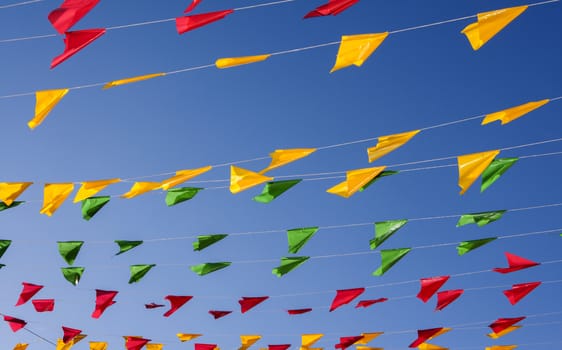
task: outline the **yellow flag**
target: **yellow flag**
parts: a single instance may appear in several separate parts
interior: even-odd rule
[[[33,129],[40,125],[50,112],[60,101],[64,96],[68,93],[69,89],[55,89],[57,90],[52,90],[36,91],[36,99],[35,114],[33,119],[28,122],[28,128]]]
[[[163,190],[167,190],[178,185],[187,181],[208,171],[212,169],[212,166],[207,166],[199,168],[195,169],[183,170],[176,171],[176,175],[172,177],[161,182]]]
[[[255,172],[234,166],[231,166],[230,189],[231,193],[235,194],[268,181],[272,181],[274,179],[272,177],[268,177]]]
[[[51,217],[54,213],[67,198],[71,194],[74,189],[74,183],[51,183],[44,185],[44,194],[43,205],[40,211],[40,213]]]
[[[147,344],[146,345],[146,350],[162,350],[163,348],[163,344],[157,343],[149,343]]]
[[[80,334],[76,335],[72,340],[74,344],[76,344],[82,340],[87,337],[87,336],[88,335],[80,333],[82,334]]]
[[[342,37],[337,55],[335,64],[331,70],[330,73],[349,66],[353,65],[360,67],[387,37],[389,33],[385,31],[384,33],[366,34],[343,36]]]
[[[123,198],[130,199],[150,191],[156,190],[162,187],[160,182],[135,182],[134,184],[129,191],[121,196]]]
[[[301,346],[307,348],[313,345],[325,335],[323,334],[303,334],[301,337]]]
[[[181,342],[184,342],[192,340],[197,338],[201,336],[203,334],[190,334],[178,333],[177,336]]]
[[[72,340],[65,344],[62,339],[58,339],[57,342],[56,346],[56,350],[69,350],[73,347],[74,343]]]
[[[448,350],[448,348],[443,347],[436,345],[427,343],[423,343],[418,346],[418,349],[421,350]]]
[[[144,75],[123,79],[117,80],[106,83],[103,87],[103,89],[106,89],[111,88],[117,86],[133,83],[159,77],[167,75],[164,73],[155,73],[153,74]]]
[[[433,339],[446,333],[447,333],[453,329],[451,328],[442,328],[441,330],[434,335],[429,338],[429,340]]]
[[[380,167],[366,168],[347,171],[346,176],[346,180],[338,184],[327,190],[327,192],[338,195],[343,197],[348,198],[356,192],[370,181],[377,176],[387,167],[382,166]]]
[[[297,160],[305,157],[316,151],[316,148],[304,148],[300,149],[294,149],[276,150],[269,155],[272,159],[270,165],[266,168],[259,172],[263,174],[271,170],[282,166]]]
[[[90,349],[91,350],[107,350],[107,346],[108,346],[106,342],[95,342],[91,341],[90,343],[89,341]]]
[[[221,69],[228,68],[241,65],[249,64],[263,61],[269,58],[271,56],[268,54],[264,55],[248,56],[239,57],[227,58],[221,58],[216,60],[215,64],[217,68]]]
[[[371,333],[362,333],[363,338],[354,344],[362,345],[366,345],[367,344],[384,333],[385,332],[375,332]]]
[[[521,328],[523,326],[511,326],[503,330],[498,333],[491,333],[487,336],[493,339],[497,339],[503,336]]]
[[[459,194],[463,195],[474,182],[490,164],[493,160],[500,152],[499,150],[494,150],[485,152],[470,154],[457,157],[458,164],[459,178],[458,183],[462,190]]]
[[[75,203],[80,202],[85,199],[89,198],[95,195],[99,192],[106,188],[108,185],[120,182],[121,180],[117,178],[113,179],[101,180],[81,182],[81,187],[78,191],[73,201]]]
[[[15,350],[26,350],[28,346],[28,344],[26,343],[19,343],[12,349]]]
[[[543,100],[531,102],[507,109],[496,112],[486,115],[481,124],[484,125],[500,120],[502,125],[506,124],[521,117],[526,114],[544,105],[550,101],[548,98]]]
[[[519,6],[517,7],[513,7],[487,12],[477,14],[477,22],[470,24],[463,29],[461,33],[465,34],[471,45],[474,51],[480,48],[516,18],[527,9],[528,6]]]
[[[10,206],[32,183],[32,182],[8,183],[4,182],[0,184],[0,201],[4,202],[6,205]]]
[[[384,348],[377,347],[361,346],[356,346],[356,350],[384,350]]]
[[[242,335],[240,336],[241,342],[241,347],[237,350],[246,350],[252,346],[254,344],[261,339],[261,336],[259,335]]]
[[[512,350],[517,348],[517,345],[498,345],[494,346],[486,347],[485,350]]]
[[[389,153],[402,146],[406,143],[417,134],[422,130],[415,130],[408,132],[383,136],[379,137],[377,145],[368,149],[368,155],[370,163]]]

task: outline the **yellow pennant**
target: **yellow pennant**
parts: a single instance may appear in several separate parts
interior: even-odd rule
[[[317,150],[314,148],[304,148],[300,149],[294,149],[276,150],[269,155],[272,159],[270,165],[266,168],[259,172],[263,174],[273,169],[280,167],[297,160],[306,157]]]
[[[493,332],[487,335],[489,337],[493,339],[497,339],[503,336],[521,328],[523,326],[511,326],[503,330],[498,333],[493,333]]]
[[[99,192],[106,188],[108,185],[120,182],[121,180],[117,178],[113,179],[101,180],[81,182],[81,186],[76,195],[73,201],[75,203],[81,202],[81,201],[91,197],[95,195]]]
[[[451,328],[442,328],[441,330],[434,335],[429,338],[429,340],[433,339],[442,335],[446,333],[447,333],[453,329]]]
[[[82,340],[87,337],[87,336],[88,335],[80,333],[82,334],[80,334],[76,335],[72,340],[74,344],[76,344]]]
[[[486,347],[485,350],[512,350],[517,348],[517,345],[498,345],[494,346]]]
[[[374,178],[380,174],[386,167],[382,166],[380,167],[366,168],[347,171],[346,176],[346,180],[327,190],[327,192],[338,195],[343,197],[348,198],[369,182]]]
[[[15,350],[26,350],[28,346],[28,344],[26,343],[19,343],[12,349]]]
[[[123,198],[130,199],[143,194],[150,191],[156,190],[160,188],[161,188],[161,183],[157,182],[135,182],[134,184],[129,191],[121,196]]]
[[[314,345],[314,344],[324,336],[324,334],[303,334],[301,337],[301,346],[307,348]]]
[[[51,183],[44,185],[44,194],[43,205],[40,211],[40,213],[51,217],[54,213],[62,204],[72,192],[74,189],[74,183]]]
[[[260,335],[242,335],[240,336],[241,342],[241,347],[237,350],[246,350],[262,338]]]
[[[69,350],[73,347],[74,343],[72,340],[67,343],[64,343],[62,339],[58,339],[57,342],[56,346],[56,350]]]
[[[4,202],[5,204],[9,206],[32,184],[32,182],[8,183],[4,182],[0,184],[0,201]]]
[[[162,350],[163,348],[163,344],[157,343],[149,343],[147,344],[146,345],[146,350]]]
[[[36,91],[36,99],[35,114],[33,119],[28,122],[28,128],[33,129],[40,125],[50,112],[60,101],[64,96],[68,93],[69,89],[55,89],[57,90],[52,90]]]
[[[354,344],[363,345],[365,345],[369,343],[373,340],[380,336],[381,335],[385,333],[383,332],[375,332],[371,333],[362,333],[363,338]]]
[[[485,125],[500,120],[502,125],[504,125],[523,116],[528,113],[544,105],[549,102],[549,99],[545,99],[543,100],[531,102],[507,109],[496,112],[486,115],[481,124],[481,125]]]
[[[89,341],[90,349],[91,350],[107,350],[107,346],[108,346],[107,342],[95,342],[91,341],[90,343]]]
[[[427,343],[423,343],[418,346],[418,349],[421,350],[448,350],[448,348],[443,347],[436,345]]]
[[[361,346],[356,346],[356,350],[384,350],[384,348],[377,347]]]
[[[353,65],[360,67],[388,36],[388,31],[383,33],[366,34],[343,36],[342,37],[337,55],[335,64],[329,73],[331,73],[343,68]]]
[[[183,342],[189,341],[197,338],[201,336],[203,334],[190,334],[178,333],[177,336],[180,341]]]
[[[477,22],[470,24],[463,29],[461,33],[465,34],[471,45],[474,51],[480,48],[516,18],[527,9],[528,6],[519,6],[517,7],[513,7],[487,12],[477,14]]]
[[[176,175],[172,177],[161,182],[163,190],[167,190],[180,184],[183,183],[212,169],[212,166],[208,166],[199,168],[195,169],[183,170],[176,171]]]
[[[382,136],[378,138],[378,142],[376,146],[372,147],[367,150],[370,163],[393,151],[398,148],[402,146],[406,143],[422,130],[415,130],[413,131],[390,135]]]
[[[458,156],[457,156],[459,177],[458,183],[462,190],[461,189],[460,195],[464,194],[501,151],[497,150]]]
[[[268,54],[264,55],[248,56],[239,57],[227,58],[221,58],[216,60],[215,64],[217,68],[221,69],[233,67],[241,65],[249,64],[263,61],[269,58],[271,56]]]
[[[234,166],[231,166],[230,189],[231,193],[235,194],[268,181],[272,181],[274,179],[272,177],[268,177],[252,171]]]
[[[137,82],[152,79],[158,77],[164,76],[167,74],[163,73],[153,73],[155,74],[151,74],[139,76],[123,79],[113,81],[106,83],[103,87],[103,89],[107,89],[118,86]]]

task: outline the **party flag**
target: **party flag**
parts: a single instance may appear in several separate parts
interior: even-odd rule
[[[85,269],[84,267],[62,267],[61,270],[64,277],[64,278],[72,284],[76,286],[79,282]]]
[[[211,170],[213,166],[207,166],[194,169],[178,170],[173,177],[166,179],[161,182],[163,190],[168,190],[174,187],[192,179]]]
[[[215,61],[215,66],[220,69],[228,68],[243,65],[264,61],[270,57],[269,53],[264,55],[248,56],[238,57],[224,58],[220,58]]]
[[[494,159],[482,174],[481,192],[485,191],[489,187],[494,183],[508,170],[517,162],[519,158],[503,158],[499,159]]]
[[[494,268],[493,271],[504,274],[513,272],[532,267],[536,266],[541,264],[530,260],[526,259],[510,253],[509,252],[505,252],[509,267],[505,268]]]
[[[360,67],[388,36],[388,31],[383,33],[353,35],[346,35],[342,36],[335,64],[329,73],[354,65]]]
[[[358,350],[384,350],[384,348],[377,347],[363,346],[357,345],[355,349]]]
[[[521,326],[510,326],[500,332],[496,333],[492,332],[492,333],[487,334],[487,336],[493,339],[498,339],[501,337],[521,328],[523,327]]]
[[[420,279],[421,287],[417,297],[425,303],[449,280],[450,276],[446,275],[447,276],[441,276],[428,278],[424,278]]]
[[[509,123],[515,120],[536,109],[541,107],[550,101],[549,99],[542,99],[544,100],[530,102],[486,115],[481,124],[484,125],[497,121],[501,121],[502,125]]]
[[[216,344],[207,344],[197,343],[195,344],[194,345],[194,350],[220,350],[217,346]]]
[[[375,332],[371,333],[363,333],[361,334],[362,338],[354,344],[362,345],[366,345],[375,339],[385,333],[383,332]]]
[[[436,345],[427,343],[423,343],[418,346],[418,350],[448,350],[448,348],[446,348]]]
[[[210,310],[209,313],[210,314],[212,315],[214,319],[218,319],[226,316],[233,312],[231,311],[224,311],[214,310]]]
[[[312,347],[314,344],[324,336],[324,334],[303,334],[301,337],[301,347],[308,348]]]
[[[259,336],[261,335],[241,335],[240,338],[241,343],[241,347],[238,348],[238,350],[246,350],[248,349],[263,337]]]
[[[151,79],[158,77],[164,76],[167,74],[165,73],[152,73],[154,74],[150,74],[138,76],[122,79],[111,81],[107,83],[103,86],[103,89],[107,89],[118,86],[134,83]]]
[[[513,7],[487,12],[477,14],[477,22],[470,24],[463,29],[461,33],[465,34],[472,47],[475,51],[479,49],[512,21],[527,9],[528,6],[519,6],[517,7]]]
[[[497,211],[481,212],[479,213],[465,214],[461,216],[456,226],[459,227],[470,224],[476,224],[480,227],[484,226],[490,223],[499,220],[507,210],[499,210]]]
[[[187,187],[180,188],[173,188],[168,190],[166,196],[165,201],[168,206],[173,206],[175,205],[191,199],[197,195],[203,188]]]
[[[83,200],[81,206],[83,220],[84,219],[88,221],[98,213],[110,200],[110,196],[94,196],[96,197],[91,197]]]
[[[230,189],[231,193],[235,194],[257,185],[266,182],[274,180],[272,177],[268,177],[255,172],[234,166],[231,166]]]
[[[301,257],[282,257],[280,266],[277,267],[272,270],[272,273],[277,276],[280,277],[295,269],[309,259],[308,255]]]
[[[128,240],[117,240],[113,241],[119,246],[119,252],[114,255],[119,255],[124,253],[142,244],[144,242],[141,240],[130,241]]]
[[[33,182],[22,182],[14,183],[2,182],[0,185],[0,201],[9,207],[14,203],[14,202],[29,186],[33,184]]]
[[[279,344],[277,345],[268,345],[268,350],[286,350],[290,348],[291,346],[291,344]]]
[[[471,251],[491,242],[497,239],[497,237],[490,237],[492,238],[487,238],[474,240],[464,241],[460,243],[457,247],[458,255],[461,256]]]
[[[329,311],[331,312],[342,306],[351,302],[365,291],[365,288],[355,288],[353,289],[337,290],[335,298],[333,300]]]
[[[206,25],[224,18],[228,15],[234,12],[234,10],[222,10],[224,11],[219,11],[181,17],[176,18],[176,29],[179,35],[195,29]]]
[[[517,348],[517,345],[496,345],[494,346],[486,347],[485,350],[512,350]]]
[[[348,198],[368,183],[382,172],[385,168],[387,167],[383,166],[381,167],[365,168],[361,169],[351,170],[346,172],[346,180],[338,184],[327,190],[327,192],[341,196],[345,198]]]
[[[41,285],[37,285],[29,283],[24,282],[22,283],[23,287],[22,292],[21,292],[17,302],[14,306],[19,306],[24,304],[28,301],[44,287]]]
[[[316,8],[305,15],[304,18],[308,18],[324,16],[332,15],[334,16],[342,12],[353,5],[360,1],[358,0],[329,0],[329,2]]]
[[[51,217],[54,213],[62,204],[71,193],[74,188],[74,183],[49,183],[44,185],[44,194],[43,205],[40,211],[40,213]]]
[[[161,188],[161,183],[157,182],[135,182],[134,184],[129,191],[121,196],[123,198],[130,199],[150,191],[156,190]]]
[[[161,304],[157,304],[153,302],[152,303],[146,304],[145,303],[145,308],[148,309],[152,309],[164,307],[166,305]]]
[[[93,342],[93,341],[89,343],[90,347],[90,350],[107,350],[107,342]]]
[[[55,67],[69,58],[103,35],[107,31],[103,28],[98,28],[94,29],[89,29],[67,32],[65,33],[65,37],[64,41],[65,45],[65,48],[62,54],[54,58],[51,63],[51,69],[55,68]]]
[[[72,27],[94,8],[98,4],[100,0],[64,0],[64,2],[56,9],[50,12],[48,16],[48,20],[57,31],[58,33],[63,34]]]
[[[164,317],[169,317],[185,304],[190,301],[193,297],[194,296],[181,296],[169,295],[164,298],[170,302],[170,309],[163,314]]]
[[[293,309],[287,310],[287,313],[290,315],[298,315],[308,313],[312,311],[314,309],[310,308],[305,308],[301,309]]]
[[[0,258],[1,258],[10,246],[12,241],[10,240],[0,240]]]
[[[79,343],[82,340],[87,337],[87,335],[82,333],[81,333],[77,335],[76,335],[72,341],[75,344]]]
[[[366,308],[371,306],[377,303],[380,303],[388,301],[388,298],[377,298],[379,299],[363,300],[359,301],[355,308]]]
[[[181,342],[185,342],[190,341],[199,337],[203,335],[201,334],[192,334],[180,333],[176,333],[177,336],[180,341]]]
[[[41,124],[54,107],[58,104],[63,97],[68,93],[69,89],[54,89],[52,90],[45,90],[36,92],[36,99],[35,112],[34,116],[27,124],[30,129],[34,129]]]
[[[270,182],[266,183],[266,184],[261,194],[254,197],[253,200],[262,203],[269,203],[291,188],[296,185],[302,181],[302,179],[297,179],[293,180],[286,180]]]
[[[125,346],[127,350],[141,350],[145,345],[151,341],[150,339],[145,339],[141,337],[127,337],[126,340]]]
[[[501,151],[498,150],[483,152],[459,156],[457,157],[458,163],[459,180],[458,183],[462,190],[459,194],[463,195],[479,176],[486,170],[493,160]]]
[[[452,329],[449,328],[431,328],[433,329],[428,329],[418,330],[418,338],[408,346],[411,348],[414,348],[427,341],[446,333]]]
[[[526,283],[516,284],[512,285],[512,289],[503,291],[503,292],[508,299],[511,304],[514,305],[518,303],[522,299],[536,288],[542,283],[540,282],[532,282]]]
[[[73,341],[67,342],[69,343],[64,343],[62,339],[57,339],[56,348],[56,350],[70,350],[74,346],[74,342]]]
[[[458,290],[450,290],[439,292],[437,294],[437,303],[435,311],[438,311],[443,309],[450,304],[460,297],[464,292],[464,290],[460,289],[456,289]]]
[[[91,317],[96,319],[100,318],[107,308],[115,304],[114,298],[118,293],[118,291],[109,291],[96,289],[95,309],[92,314]]]
[[[195,251],[200,251],[210,246],[227,237],[229,235],[225,234],[215,234],[211,235],[201,235],[197,237],[197,241],[196,241],[192,243],[194,252]]]
[[[31,301],[37,313],[38,312],[52,312],[54,309],[55,304],[55,300],[53,299],[35,299]]]
[[[163,344],[159,343],[150,343],[146,344],[146,350],[163,350]]]
[[[382,259],[381,266],[372,274],[376,276],[381,276],[400,260],[408,253],[410,252],[411,248],[398,248],[400,249],[380,250],[381,256],[381,261]]]
[[[62,338],[64,343],[67,343],[72,340],[83,331],[80,330],[71,328],[63,326],[62,325],[63,334],[63,338]]]
[[[298,253],[298,252],[318,230],[320,227],[308,227],[306,228],[300,228],[287,230],[288,246],[289,247],[288,252],[294,254]]]
[[[373,184],[382,178],[385,177],[397,174],[399,173],[399,171],[385,170],[378,175],[376,176],[370,181],[359,189],[360,193],[364,191]]]
[[[415,130],[413,131],[396,134],[383,136],[378,137],[378,142],[376,146],[368,148],[367,150],[370,163],[393,151],[407,143],[411,139],[422,130]]]
[[[231,265],[231,262],[215,262],[213,263],[206,263],[195,265],[190,267],[191,270],[201,276],[208,274],[215,271],[223,269]]]
[[[184,11],[184,13],[187,13],[192,11],[201,1],[202,0],[192,0],[190,4]]]
[[[21,329],[25,327],[27,323],[23,320],[13,317],[5,315],[3,315],[4,322],[5,321],[6,321],[14,333]]]
[[[5,210],[14,208],[25,202],[21,201],[15,201],[10,205],[8,205],[2,202],[0,202],[0,212]]]
[[[243,297],[238,301],[241,307],[241,313],[244,313],[250,310],[259,304],[263,302],[269,298],[268,296],[263,296],[265,297]]]
[[[101,180],[81,182],[81,186],[72,202],[77,203],[94,196],[101,191],[111,184],[117,183],[122,180],[115,178],[113,179]]]
[[[26,343],[19,343],[12,349],[15,350],[27,350],[28,346],[28,344]]]
[[[57,241],[58,249],[60,254],[67,263],[68,265],[72,265],[80,251],[81,248],[84,243],[83,241]]]
[[[155,264],[144,264],[140,265],[131,265],[130,268],[130,275],[129,284],[137,282],[141,280],[152,268],[156,266]]]
[[[316,151],[316,148],[304,148],[300,149],[286,149],[276,150],[268,155],[272,158],[269,166],[259,172],[259,174],[264,174],[274,169],[285,165],[295,161],[302,158],[306,157]]]
[[[500,318],[495,321],[487,327],[490,327],[495,334],[498,334],[519,322],[527,318],[523,316],[524,317],[508,318]]]
[[[404,219],[402,220],[395,220],[380,222],[375,222],[375,238],[370,240],[370,246],[371,250],[375,249],[381,245],[385,241],[408,222],[408,220]]]
[[[336,349],[340,349],[344,350],[361,340],[364,336],[351,336],[347,337],[340,337],[340,342],[334,346]]]

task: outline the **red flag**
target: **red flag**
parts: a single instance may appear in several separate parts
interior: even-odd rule
[[[102,28],[100,29],[91,29],[67,32],[64,34],[66,35],[64,40],[65,44],[65,48],[63,53],[52,60],[50,69],[52,69],[75,54],[98,38],[104,34],[106,30]]]
[[[207,344],[195,343],[194,346],[194,350],[214,350],[218,347],[217,346],[216,344]]]
[[[324,16],[333,15],[337,15],[358,2],[360,0],[331,0],[326,4],[322,5],[318,7],[304,16],[305,20],[307,18]]]
[[[291,344],[283,344],[279,345],[268,345],[268,350],[286,350],[290,348]]]
[[[356,289],[337,290],[337,294],[333,300],[329,311],[331,312],[336,309],[343,305],[348,304],[364,292],[366,288],[354,288]]]
[[[509,252],[505,252],[509,267],[505,268],[494,268],[493,271],[504,274],[517,271],[536,266],[541,264],[518,256],[510,253]]]
[[[526,317],[522,316],[524,317],[510,318],[499,318],[487,327],[490,327],[495,334],[499,333],[504,330],[508,328],[525,319]]]
[[[268,296],[263,296],[265,297],[243,297],[238,301],[241,307],[241,313],[244,313],[248,311],[256,306],[269,298]]]
[[[62,326],[63,334],[63,341],[65,344],[72,340],[83,331],[80,330]]]
[[[418,330],[418,338],[408,346],[411,348],[414,348],[425,342],[443,330],[443,328],[432,328],[434,329],[430,329]]]
[[[192,11],[201,1],[202,0],[192,0],[191,4],[184,10],[184,13],[187,13]]]
[[[464,292],[464,290],[460,289],[456,290],[452,290],[444,291],[437,293],[437,303],[435,311],[438,311],[443,309],[454,301],[461,296]]]
[[[424,278],[420,279],[421,284],[421,288],[417,296],[421,300],[425,303],[445,284],[450,277],[451,276],[441,276],[428,278]]]
[[[48,18],[54,28],[61,34],[63,34],[81,19],[97,5],[100,0],[65,0],[60,7],[49,13]]]
[[[359,301],[357,305],[356,304],[356,308],[360,308],[361,307],[366,308],[373,305],[373,304],[380,303],[388,301],[388,298],[378,298],[380,299],[364,300]]]
[[[218,319],[228,315],[233,312],[231,311],[224,311],[210,310],[209,313],[210,314],[215,318],[213,319]]]
[[[15,306],[18,306],[24,304],[28,301],[37,293],[44,287],[42,286],[24,282],[21,284],[23,285],[23,289]]]
[[[312,308],[305,308],[303,309],[295,309],[287,310],[288,314],[291,315],[297,315],[307,313],[312,311]]]
[[[24,321],[20,319],[15,318],[10,316],[4,315],[3,317],[4,319],[9,325],[13,332],[16,332],[21,329],[25,327],[27,323]]]
[[[164,298],[169,301],[171,305],[169,310],[165,313],[163,315],[164,317],[168,317],[178,310],[182,306],[193,298],[192,296],[177,296],[169,295]]]
[[[110,291],[100,290],[96,289],[96,294],[95,309],[90,317],[98,319],[103,314],[106,309],[116,303],[114,300],[113,300],[118,293],[118,291]]]
[[[336,349],[340,349],[344,350],[351,346],[362,339],[363,339],[363,336],[352,336],[348,337],[340,337],[340,342],[334,346]]]
[[[127,350],[141,350],[147,343],[151,341],[150,339],[145,339],[138,337],[127,337],[126,340],[125,346]]]
[[[514,305],[527,295],[541,284],[541,282],[528,282],[530,283],[514,284],[512,287],[512,289],[503,291],[506,296],[512,305]]]
[[[145,308],[147,309],[151,309],[158,308],[166,306],[162,304],[157,304],[153,302],[152,303],[146,304],[145,303]]]
[[[181,34],[195,29],[206,25],[219,20],[234,12],[234,10],[225,10],[221,11],[207,13],[180,17],[176,18],[176,28],[178,33]]]
[[[31,301],[34,307],[37,312],[50,312],[54,310],[54,306],[55,302],[54,299],[35,299]]]

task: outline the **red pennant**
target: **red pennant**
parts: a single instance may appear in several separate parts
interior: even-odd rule
[[[358,2],[360,0],[330,0],[328,3],[318,7],[304,16],[305,19],[308,18],[324,16],[333,15],[337,15]]]
[[[16,332],[21,329],[25,327],[27,323],[24,321],[20,319],[5,315],[3,317],[4,319],[9,325],[13,332]]]
[[[344,350],[351,346],[362,339],[363,339],[363,336],[352,336],[348,337],[340,337],[340,342],[334,346],[336,349],[340,349]]]
[[[166,305],[161,304],[157,304],[153,302],[152,303],[146,304],[145,303],[145,308],[148,309],[152,309],[164,307]]]
[[[452,290],[444,291],[437,293],[437,305],[435,311],[438,311],[443,309],[450,304],[460,297],[464,292],[464,290],[460,289],[456,290]]]
[[[311,312],[312,310],[312,308],[305,308],[303,309],[297,309],[287,310],[288,314],[291,315],[297,315]]]
[[[343,305],[348,304],[364,292],[366,288],[354,288],[356,289],[337,290],[337,294],[333,300],[329,311],[331,312]]]
[[[510,318],[499,318],[487,327],[490,327],[495,334],[499,333],[504,330],[508,328],[525,319],[526,317],[522,316],[524,317]]]
[[[184,14],[185,13],[191,12],[196,6],[198,6],[201,1],[202,0],[192,0],[191,4],[184,10]]]
[[[62,326],[63,334],[63,341],[65,344],[72,340],[83,331],[80,330]]]
[[[169,310],[165,313],[163,315],[164,317],[168,317],[178,310],[182,306],[193,298],[192,296],[177,296],[169,295],[164,298],[169,301],[171,305]]]
[[[365,300],[359,301],[355,308],[361,308],[359,307],[366,308],[373,305],[373,304],[380,303],[388,301],[388,298],[378,298],[380,299]]]
[[[228,315],[233,312],[231,311],[224,311],[210,310],[209,313],[210,314],[215,318],[213,319],[218,319]]]
[[[513,272],[532,267],[539,265],[541,264],[518,256],[507,252],[505,252],[509,267],[505,268],[494,268],[493,271],[504,274]]]
[[[443,330],[443,328],[432,328],[434,329],[430,329],[418,330],[418,338],[408,346],[411,348],[414,348],[425,342]]]
[[[541,284],[541,282],[529,282],[531,283],[513,284],[512,289],[503,291],[503,292],[508,299],[512,305],[514,305],[531,292]]]
[[[98,319],[103,314],[106,309],[116,303],[114,300],[113,300],[118,293],[117,291],[113,291],[97,290],[96,288],[96,294],[95,309],[90,317]]]
[[[138,337],[127,337],[126,340],[125,346],[127,350],[141,350],[147,343],[151,341],[150,339],[145,339]]]
[[[60,7],[49,13],[48,18],[54,28],[61,34],[63,34],[87,14],[98,4],[100,0],[65,0]]]
[[[31,301],[34,307],[37,312],[50,312],[54,310],[55,300],[53,299],[35,299]]]
[[[15,306],[18,306],[24,304],[28,301],[37,293],[44,287],[42,286],[24,282],[21,284],[23,285],[23,289]]]
[[[52,69],[72,56],[104,34],[106,30],[102,28],[100,29],[91,29],[67,32],[64,34],[66,35],[64,39],[65,44],[65,48],[63,53],[52,60],[51,65],[51,69]]]
[[[234,10],[225,10],[221,11],[207,13],[180,17],[176,18],[176,28],[178,33],[181,34],[195,29],[206,25],[219,20],[234,12]]]
[[[421,288],[417,296],[421,300],[425,303],[446,283],[450,276],[437,276],[439,277],[424,278],[420,279],[421,284]]]
[[[194,346],[194,350],[214,350],[218,347],[217,346],[216,344],[207,344],[195,343]]]
[[[263,296],[265,297],[243,297],[238,301],[241,307],[241,313],[244,313],[248,311],[256,306],[269,298],[268,296]]]
[[[268,345],[268,350],[286,350],[290,348],[291,344],[283,344],[279,345]]]

